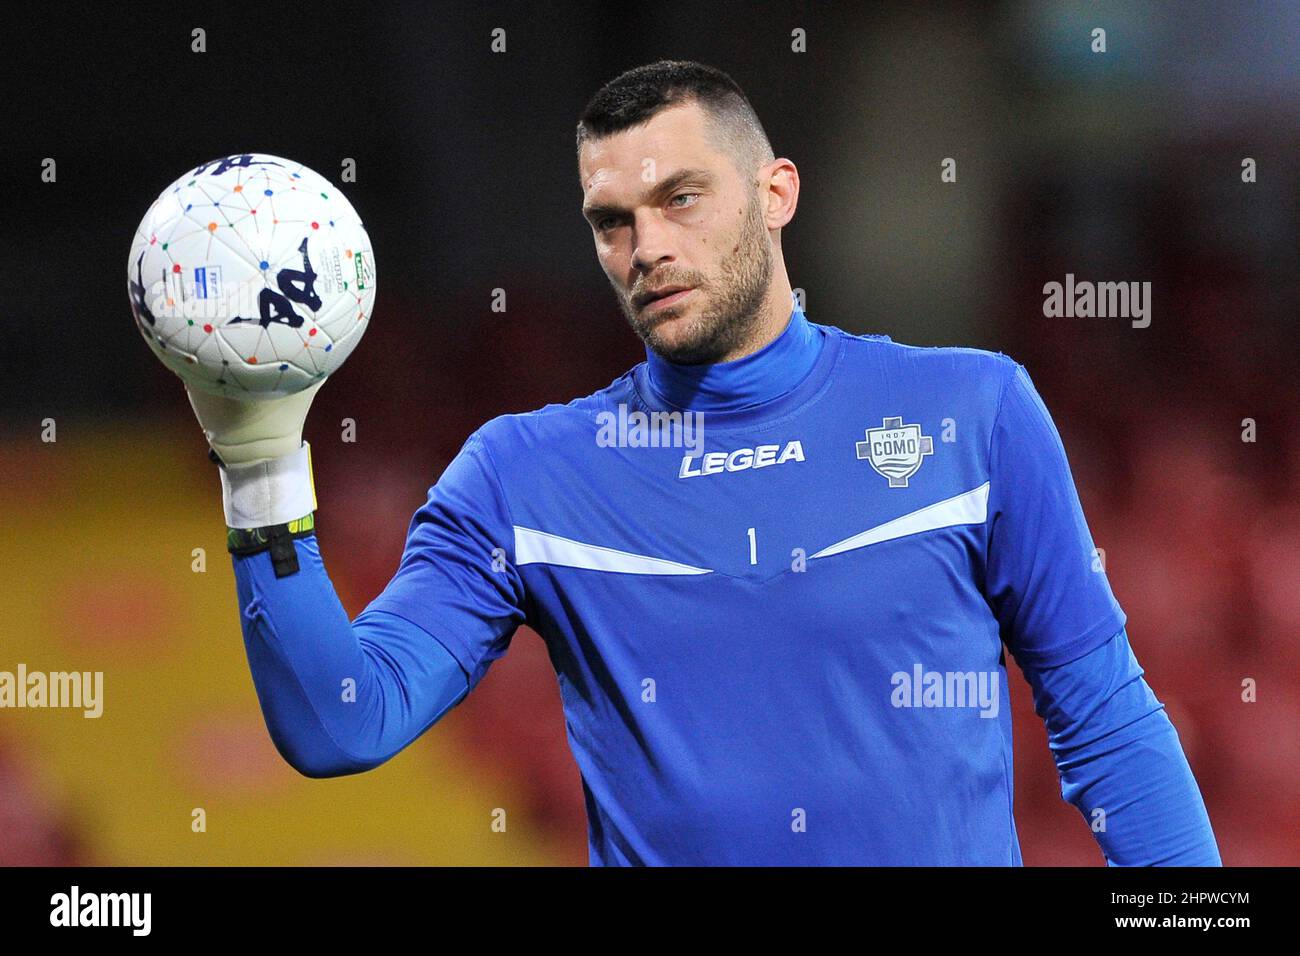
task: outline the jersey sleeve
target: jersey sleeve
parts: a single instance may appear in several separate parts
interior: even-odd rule
[[[1206,807],[1178,735],[1160,701],[1146,681],[1124,630],[1076,660],[1051,668],[1026,668],[1025,675],[1032,689],[1035,709],[1046,724],[1050,749],[1057,766],[1063,799],[1075,806],[1088,822],[1109,866],[1219,866],[1223,865]]]
[[[1003,390],[991,437],[986,596],[1000,624],[1003,639],[1022,668],[1055,666],[1078,658],[1106,642],[1126,625],[1126,617],[1112,592],[1085,520],[1062,441],[1048,411],[1024,367],[1016,364]]]
[[[386,588],[365,608],[395,614],[418,626],[437,640],[456,658],[468,677],[470,690],[482,679],[492,661],[504,654],[517,628],[526,618],[523,582],[513,565],[513,523],[491,457],[480,432],[471,436],[428,494],[427,500],[413,516],[398,569]]]

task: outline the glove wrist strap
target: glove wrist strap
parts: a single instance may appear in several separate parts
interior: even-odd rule
[[[281,578],[295,573],[300,569],[293,540],[311,535],[315,530],[314,514],[310,513],[294,521],[256,528],[227,528],[227,550],[233,555],[250,555],[269,550],[276,578]]]
[[[299,566],[294,540],[314,533],[316,502],[308,442],[302,442],[298,450],[291,455],[226,466],[211,450],[210,457],[217,463],[221,479],[227,530],[227,550],[233,555],[250,555],[269,550],[276,578],[280,578],[298,572]]]

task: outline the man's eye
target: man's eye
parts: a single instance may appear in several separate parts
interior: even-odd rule
[[[698,200],[700,194],[694,193],[679,193],[670,199],[670,205],[676,205],[677,208],[686,208],[695,202],[685,203],[680,203],[676,202],[681,199],[685,199]]]

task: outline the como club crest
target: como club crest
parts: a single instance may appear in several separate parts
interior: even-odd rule
[[[922,436],[920,426],[915,424],[904,425],[901,417],[888,417],[883,419],[881,428],[866,429],[866,440],[856,442],[857,458],[867,460],[875,471],[888,479],[889,487],[908,487],[909,479],[919,470],[925,456],[933,455],[932,436]]]

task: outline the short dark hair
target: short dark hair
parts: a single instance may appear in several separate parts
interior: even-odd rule
[[[644,123],[665,108],[689,102],[697,103],[712,120],[719,147],[730,154],[742,175],[748,175],[774,156],[769,140],[749,100],[736,82],[722,70],[693,61],[662,60],[626,71],[603,86],[588,103],[577,123],[577,148],[580,153],[583,144]]]

